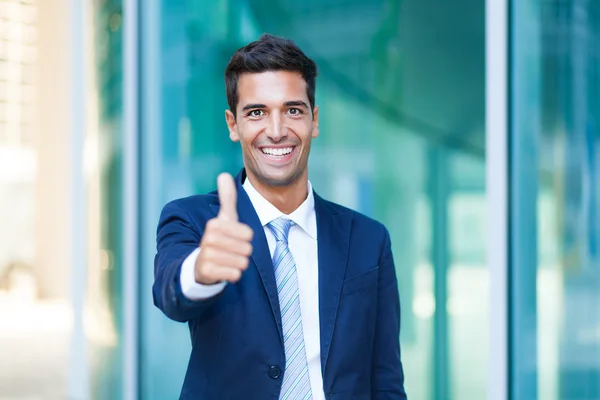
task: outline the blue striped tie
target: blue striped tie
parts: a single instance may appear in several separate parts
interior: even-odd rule
[[[283,378],[280,400],[305,400],[312,399],[311,389],[303,333],[296,267],[293,257],[289,249],[287,240],[290,227],[294,224],[291,220],[279,218],[274,220],[267,225],[276,239],[276,246],[273,257],[273,262],[279,298],[284,339],[284,345],[286,360],[285,372]]]

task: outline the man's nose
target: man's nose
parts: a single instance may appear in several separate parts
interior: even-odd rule
[[[275,142],[279,141],[287,135],[287,130],[284,125],[281,116],[277,113],[273,113],[269,119],[269,125],[266,131],[267,136]]]

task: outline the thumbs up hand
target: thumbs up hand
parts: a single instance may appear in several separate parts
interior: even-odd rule
[[[195,279],[199,284],[210,285],[221,281],[236,282],[241,278],[242,272],[247,269],[252,251],[251,241],[254,233],[250,227],[238,221],[237,206],[237,190],[232,176],[226,173],[221,173],[217,179],[219,200],[221,204],[218,216],[208,221],[200,245],[201,250],[196,261],[195,270]]]

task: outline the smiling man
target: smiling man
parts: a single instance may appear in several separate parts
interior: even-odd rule
[[[316,65],[292,41],[264,34],[260,39],[238,50],[231,59],[225,73],[228,106],[226,120],[231,140],[241,144],[244,166],[235,179],[225,172],[217,178],[217,192],[172,201],[163,208],[157,231],[157,251],[155,262],[154,302],[170,319],[188,323],[191,332],[192,350],[180,398],[211,400],[239,399],[324,400],[406,399],[399,344],[400,308],[397,281],[388,230],[382,224],[356,212],[323,199],[314,191],[308,179],[308,161],[312,140],[318,136],[319,109],[315,104]]]

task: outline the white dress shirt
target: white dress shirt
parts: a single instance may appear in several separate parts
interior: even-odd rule
[[[291,227],[288,237],[288,245],[296,263],[304,340],[312,392],[313,400],[325,400],[321,370],[318,280],[318,263],[316,217],[314,206],[314,198],[310,182],[308,182],[308,197],[292,214],[286,215],[280,211],[257,192],[247,178],[243,185],[264,229],[272,258],[276,244],[275,238],[266,225],[272,221],[282,216],[291,220],[296,223]],[[183,295],[192,300],[200,300],[209,298],[221,292],[226,286],[226,282],[208,286],[199,284],[195,281],[194,266],[201,248],[197,248],[187,257],[182,266],[180,279]]]

